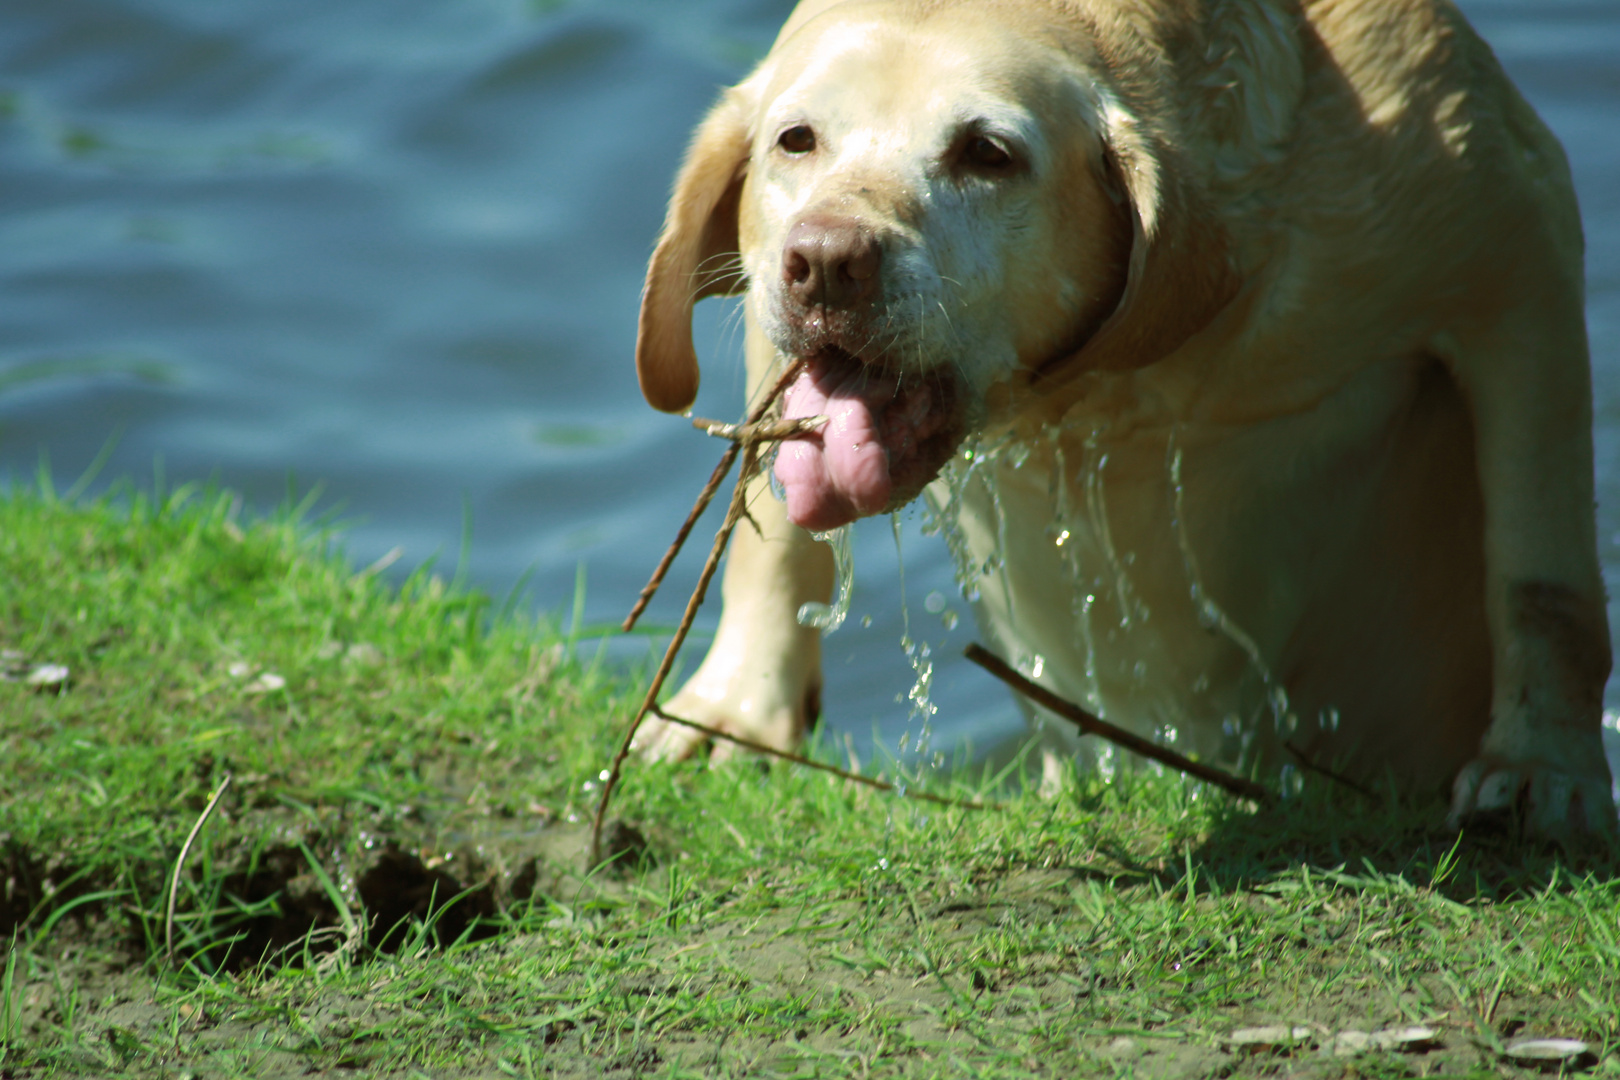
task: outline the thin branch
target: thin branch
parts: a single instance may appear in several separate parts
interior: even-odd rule
[[[1097,717],[1026,678],[982,646],[974,643],[965,648],[965,656],[1027,697],[1056,714],[1076,724],[1083,734],[1093,735],[1221,787],[1236,795],[1265,805],[1273,801],[1269,791],[1257,783],[1195,761],[1107,722]]]
[[[610,799],[620,777],[623,763],[633,744],[634,737],[647,713],[653,709],[678,652],[690,629],[732,533],[741,517],[748,482],[757,463],[757,448],[752,444],[737,444],[744,446],[742,471],[734,490],[730,506],[675,634],[672,638],[640,708],[627,728],[604,783],[593,825],[591,866],[600,863],[600,839]]]
[[[623,632],[631,631],[659,588],[694,526],[708,506],[741,450],[742,443],[733,443],[723,454],[689,514],[646,585],[641,592],[633,608],[620,627]]]
[[[788,420],[765,420],[750,424],[735,424],[694,417],[692,421],[693,427],[711,436],[741,442],[756,442],[779,441],[796,438],[808,434],[829,421],[830,416],[819,415]]]
[[[232,775],[227,773],[199,816],[183,844],[175,865],[171,879],[165,921],[165,948],[167,960],[171,968],[175,965],[173,934],[178,888],[183,868],[193,844],[231,783]]]
[[[688,634],[736,525],[745,516],[748,486],[759,464],[758,442],[748,440],[734,443],[727,451],[727,457],[734,457],[740,447],[743,461],[727,512],[679,625],[667,648],[642,704],[627,728],[604,782],[592,828],[591,863],[595,867],[601,860],[601,837],[611,796],[616,788],[635,736],[647,714],[653,709],[678,653]],[[758,424],[803,369],[804,360],[789,365],[766,396],[749,413],[747,424]],[[649,586],[643,590],[643,598],[626,624],[628,628],[661,582],[662,576],[698,516],[707,504],[707,498],[700,500]],[[718,487],[718,480],[711,480],[711,487]]]
[[[631,631],[661,585],[675,559],[696,523],[710,503],[741,449],[743,441],[737,441],[725,452],[672,543],[661,560],[621,628],[625,632]],[[763,400],[748,415],[746,425],[757,424],[803,370],[804,360],[795,362],[786,369]]]
[[[1371,790],[1351,779],[1315,762],[1307,756],[1291,742],[1286,742],[1282,745],[1304,769],[1316,773],[1345,786],[1369,799],[1375,800],[1379,797]]]
[[[1004,810],[1001,803],[956,800],[874,779],[799,755],[784,751],[690,720],[672,715],[655,704],[651,711],[662,719],[703,733],[712,738],[727,741],[753,751],[828,773],[850,781],[880,790],[895,792],[902,797],[923,800],[951,807],[974,810]]]

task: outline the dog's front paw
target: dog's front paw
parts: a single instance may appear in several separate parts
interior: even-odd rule
[[[705,683],[701,672],[660,708],[666,716],[687,720],[756,745],[783,752],[795,751],[809,728],[819,715],[819,686],[814,686],[796,695],[767,692],[738,694],[734,687]],[[714,741],[711,760],[717,763],[750,750],[749,745],[713,738],[705,732],[651,713],[638,731],[633,748],[650,760],[682,760],[698,753],[706,742]]]
[[[1620,839],[1610,773],[1601,751],[1589,767],[1581,770],[1563,769],[1539,762],[1518,762],[1484,756],[1466,764],[1455,779],[1448,825],[1455,830],[1472,820],[1498,816],[1515,818],[1523,833],[1567,845],[1598,840],[1614,846]]]

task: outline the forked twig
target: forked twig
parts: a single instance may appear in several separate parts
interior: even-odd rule
[[[751,750],[837,776],[843,779],[884,791],[893,791],[902,797],[918,799],[950,807],[975,810],[1000,810],[1004,808],[1001,803],[957,800],[871,778],[799,755],[783,751],[666,712],[655,704],[651,711],[662,719],[703,733],[712,738],[724,740]]]
[[[804,368],[802,359],[789,366],[741,426],[694,418],[693,425],[711,435],[733,440],[622,627],[630,631],[661,583],[693,526],[707,507],[739,452],[744,460],[727,513],[680,622],[641,705],[628,727],[605,778],[593,823],[591,847],[591,866],[601,864],[601,839],[608,807],[636,734],[648,713],[751,750],[827,772],[857,783],[946,806],[970,809],[1000,809],[999,804],[962,801],[912,790],[850,772],[761,744],[664,712],[656,702],[737,524],[748,517],[747,500],[748,487],[760,464],[759,444],[780,441],[809,433],[829,420],[824,416],[766,421],[765,416]]]
[[[165,948],[167,961],[171,969],[175,963],[173,940],[173,930],[177,901],[178,888],[183,868],[193,844],[231,783],[232,774],[227,773],[211,797],[187,836],[176,861],[171,880],[165,918]]]
[[[742,517],[748,483],[757,464],[758,453],[757,444],[743,444],[743,466],[726,516],[675,634],[648,689],[647,695],[627,729],[606,778],[593,823],[591,866],[600,863],[600,840],[610,799],[622,771],[622,765],[633,744],[634,737],[647,713],[656,705],[657,697],[693,622],[733,531]]]
[[[593,867],[601,861],[601,839],[607,808],[640,725],[654,706],[705,595],[736,525],[746,514],[747,489],[758,464],[758,441],[750,439],[733,442],[665,556],[624,626],[628,630],[656,591],[676,555],[739,451],[744,462],[725,518],[682,617],[648,689],[646,697],[627,728],[604,781],[592,828],[591,863]],[[804,368],[803,359],[789,366],[761,401],[749,412],[747,424],[758,424]]]
[[[736,439],[723,455],[683,524],[621,627],[624,632],[631,631],[661,585],[667,573],[696,523],[708,506],[744,445],[743,441]],[[745,426],[758,424],[781,395],[803,370],[804,361],[798,361],[788,367],[769,392],[749,413]]]
[[[974,643],[965,648],[965,656],[1019,692],[1056,714],[1076,724],[1083,734],[1093,735],[1221,787],[1236,795],[1265,805],[1273,802],[1271,793],[1259,784],[1193,760],[1102,720],[1025,677],[984,647]]]
[[[710,503],[741,449],[741,443],[733,443],[723,454],[689,514],[646,585],[641,592],[635,605],[620,627],[623,632],[631,631],[661,585],[668,571],[696,523]]]

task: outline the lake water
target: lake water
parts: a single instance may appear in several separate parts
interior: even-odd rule
[[[764,52],[791,4],[782,0],[260,0],[7,0],[0,16],[0,481],[25,482],[45,456],[64,487],[117,435],[104,476],[220,481],[262,510],[321,484],[321,506],[340,509],[350,557],[364,564],[401,545],[400,570],[436,556],[447,572],[457,561],[465,512],[471,518],[470,580],[500,598],[523,579],[532,607],[567,610],[582,565],[586,622],[619,621],[716,460],[720,447],[643,405],[631,368],[639,285],[672,173],[691,126],[721,85],[734,81]],[[1610,595],[1620,595],[1620,4],[1612,0],[1473,0],[1462,5],[1569,151],[1585,213],[1596,408],[1601,548]],[[853,617],[827,644],[826,724],[869,750],[875,732],[892,745],[905,727],[913,671],[900,647],[902,604],[891,523],[877,519],[857,528]],[[919,535],[916,514],[904,521],[904,583],[913,634],[934,648],[935,745],[991,744],[1022,728],[1008,694],[958,657],[973,628],[955,588],[942,544]],[[734,312],[715,301],[699,307],[697,339],[708,363],[699,414],[729,418],[741,409],[742,379]],[[649,618],[672,625],[702,561],[696,550],[680,563]],[[1612,724],[1620,699],[1613,681],[1606,699]]]

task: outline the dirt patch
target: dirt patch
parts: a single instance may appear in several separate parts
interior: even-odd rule
[[[359,830],[334,820],[303,832],[294,843],[280,842],[264,848],[241,844],[225,867],[192,872],[190,897],[207,896],[216,921],[205,932],[219,940],[206,949],[215,970],[239,971],[260,964],[276,965],[297,952],[324,955],[346,943],[351,919],[362,922],[361,943],[371,952],[390,954],[418,935],[441,947],[458,941],[482,941],[500,932],[500,917],[514,907],[549,901],[572,903],[583,890],[595,894],[620,890],[618,865],[631,869],[650,864],[653,858],[640,832],[625,822],[611,822],[605,847],[615,864],[597,875],[587,874],[588,829],[584,825],[540,823],[522,828],[500,820],[446,824],[414,807],[408,820],[372,821]],[[193,902],[180,905],[180,920],[208,917]],[[286,828],[266,828],[261,821],[257,835],[286,836]],[[221,875],[215,884],[204,879],[208,872]]]
[[[35,851],[0,832],[0,938],[8,938],[32,917],[37,918],[48,912],[66,911],[82,920],[100,909],[84,899],[106,888],[104,875],[85,870],[72,855],[62,852],[48,853]]]

